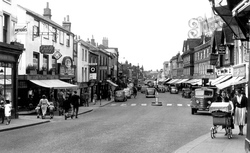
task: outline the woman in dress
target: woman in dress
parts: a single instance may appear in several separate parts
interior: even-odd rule
[[[233,99],[234,107],[235,105],[235,114],[234,123],[239,126],[239,131],[240,129],[239,135],[243,135],[243,128],[245,124],[245,121],[247,109],[247,97],[242,94],[241,95],[241,90],[237,89],[235,92],[235,96],[236,95]]]
[[[9,100],[6,100],[6,105],[5,103],[4,108],[5,116],[7,121],[6,125],[9,125],[11,120],[11,108],[12,108],[11,104]]]
[[[43,95],[41,101],[40,99],[39,105],[41,106],[42,114],[42,119],[44,119],[47,111],[48,106],[50,105],[45,95]]]

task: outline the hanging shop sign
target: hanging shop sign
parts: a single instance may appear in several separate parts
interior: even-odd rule
[[[53,54],[55,49],[53,45],[41,45],[40,48],[40,53],[45,54]]]
[[[89,79],[97,79],[97,66],[95,65],[90,65],[89,68],[89,73],[90,71],[89,75]]]
[[[22,34],[26,34],[27,32],[27,25],[25,24],[17,24],[15,27],[15,34],[19,34],[17,35]]]
[[[59,48],[58,51],[57,49],[53,55],[53,57],[57,60],[61,58],[62,57],[62,53],[61,55]]]
[[[75,67],[73,65],[73,61],[71,57],[67,56],[65,56],[62,61],[62,65],[60,67],[60,75],[74,75],[75,73]]]
[[[218,54],[226,54],[226,45],[220,44],[218,48]]]

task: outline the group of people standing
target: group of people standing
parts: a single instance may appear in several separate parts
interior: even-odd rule
[[[68,117],[71,117],[73,119],[74,115],[76,119],[77,117],[78,119],[78,114],[80,103],[80,96],[77,95],[77,91],[74,91],[73,94],[72,94],[68,92],[66,94],[62,89],[58,94],[58,103],[59,116],[62,115],[66,116],[65,117],[65,121]],[[36,109],[37,115],[37,117],[38,119],[41,114],[42,118],[43,119],[44,119],[47,112],[47,109],[49,109],[50,117],[52,119],[54,115],[55,104],[53,103],[56,101],[51,101],[49,102],[45,95],[43,95],[39,102],[39,103]]]
[[[221,102],[226,102],[230,103],[232,116],[232,122],[231,126],[232,130],[234,128],[234,124],[238,126],[239,126],[239,135],[243,135],[243,128],[246,123],[247,105],[247,101],[248,101],[247,97],[246,97],[244,92],[240,89],[236,89],[234,93],[230,95],[225,91],[224,90],[220,93],[222,94],[218,96],[216,101]],[[226,133],[225,135],[227,135],[227,130]]]

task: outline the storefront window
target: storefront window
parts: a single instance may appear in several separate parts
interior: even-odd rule
[[[43,68],[49,69],[48,68],[48,55],[43,55]]]
[[[33,56],[33,66],[35,66],[38,70],[39,66],[39,54],[38,53],[34,53]]]

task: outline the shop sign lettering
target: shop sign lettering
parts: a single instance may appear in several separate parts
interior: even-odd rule
[[[240,67],[234,68],[233,76],[236,77],[240,77],[238,76],[245,77],[246,73],[246,67],[244,66],[242,67]]]
[[[41,45],[40,48],[40,53],[45,54],[53,54],[55,49],[53,45]]]

